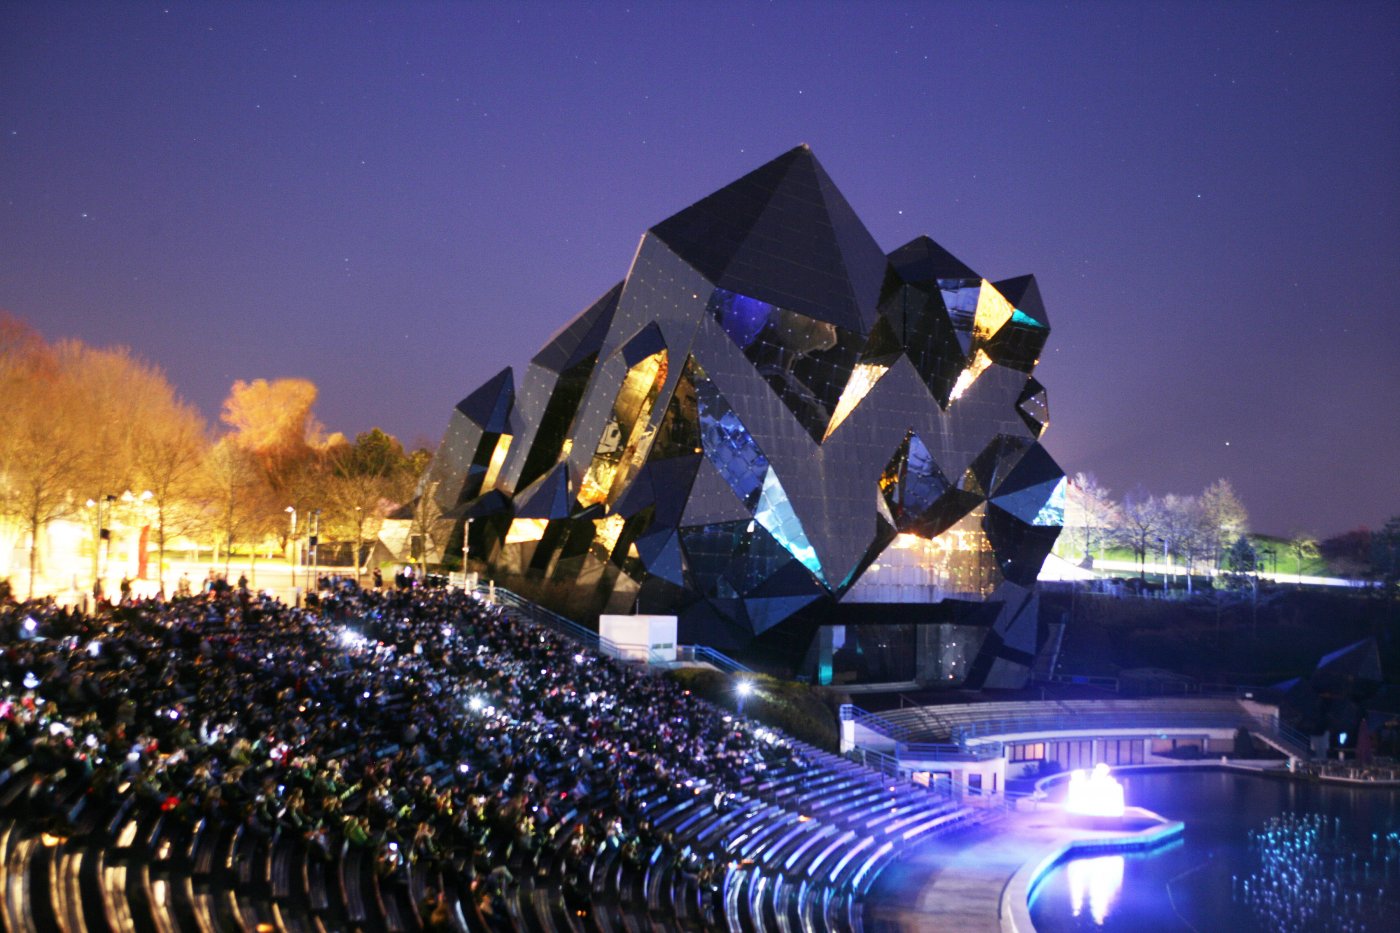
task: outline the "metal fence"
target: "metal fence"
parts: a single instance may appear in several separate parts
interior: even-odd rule
[[[1116,729],[1173,729],[1192,728],[1241,729],[1259,736],[1294,757],[1307,759],[1310,753],[1310,740],[1306,735],[1281,723],[1276,716],[1263,716],[1225,710],[1181,710],[1148,708],[1133,711],[1115,710],[1101,711],[1075,710],[1072,715],[1062,711],[995,717],[961,723],[951,728],[951,743],[911,743],[912,732],[880,716],[849,704],[843,704],[839,711],[842,722],[851,722],[894,741],[894,756],[931,761],[981,760],[1000,756],[1004,748],[1001,742],[990,741],[991,737],[1023,733],[1078,732],[1100,732]]]

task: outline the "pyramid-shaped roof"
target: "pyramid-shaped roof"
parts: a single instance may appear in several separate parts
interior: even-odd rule
[[[510,418],[510,414],[514,401],[514,386],[512,369],[508,366],[457,404],[456,409],[486,433],[513,433]]]
[[[1032,326],[1049,328],[1048,318],[1038,286],[1033,275],[1024,275],[992,283],[1013,306],[1020,316],[1012,318],[1018,321],[1023,320]]]
[[[532,362],[557,374],[562,374],[600,350],[614,314],[623,283],[619,282],[555,334],[541,351],[533,358]]]
[[[921,235],[893,251],[889,257],[891,264],[906,282],[923,282],[941,279],[975,279],[981,276],[939,244],[926,235]]]
[[[656,225],[649,232],[717,286],[863,334],[875,320],[875,308],[885,269],[884,254],[806,145],[795,148]]]

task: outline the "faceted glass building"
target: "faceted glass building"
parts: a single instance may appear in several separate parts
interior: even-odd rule
[[[822,682],[869,681],[1015,686],[1023,682],[1038,649],[1035,578],[1062,524],[1063,473],[1038,442],[1048,420],[1045,389],[1031,376],[1050,329],[1033,277],[988,281],[925,236],[885,255],[806,146],[788,152],[646,231],[627,276],[553,337],[520,374],[508,368],[461,401],[419,490],[456,528],[446,548],[460,551],[467,528],[471,553],[500,585],[543,596],[564,614],[637,611],[679,615],[681,641],[764,657]]]

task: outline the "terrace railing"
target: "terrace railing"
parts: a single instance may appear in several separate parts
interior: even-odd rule
[[[1001,756],[1003,745],[992,738],[1022,733],[1075,732],[1101,732],[1118,729],[1238,728],[1254,734],[1286,754],[1305,759],[1310,756],[1310,741],[1306,735],[1281,723],[1276,715],[1255,715],[1242,710],[1187,710],[1149,707],[1139,710],[1110,710],[1036,711],[1018,715],[993,716],[960,723],[951,728],[950,743],[920,743],[911,741],[912,731],[875,714],[846,703],[839,709],[842,722],[852,722],[894,741],[893,756],[912,760],[939,761],[979,760]]]
[[[677,661],[707,663],[726,673],[753,673],[752,669],[738,661],[710,647],[701,645],[677,645],[676,649]]]
[[[912,734],[908,729],[892,722],[876,713],[872,713],[847,702],[839,707],[839,717],[842,722],[851,722],[891,739],[898,743],[909,739]]]
[[[966,745],[947,743],[934,743],[900,742],[895,745],[895,754],[904,760],[945,762],[986,760],[999,757],[1004,753],[1002,744],[998,742],[980,743],[976,745]]]
[[[1101,712],[1077,709],[1072,716],[1039,714],[992,718],[960,724],[953,729],[951,738],[961,746],[976,742],[980,738],[1025,733],[1065,732],[1100,732],[1117,729],[1237,728],[1259,736],[1283,751],[1299,758],[1309,758],[1310,742],[1305,735],[1281,723],[1276,716],[1262,716],[1241,712],[1203,710],[1193,711],[1162,709],[1146,709],[1139,711],[1116,710]]]

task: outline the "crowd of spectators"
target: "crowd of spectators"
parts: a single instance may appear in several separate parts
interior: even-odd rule
[[[186,598],[121,602],[86,612],[38,601],[0,605],[0,770],[26,758],[34,775],[81,777],[92,806],[115,807],[128,795],[188,822],[223,819],[268,837],[298,836],[328,859],[348,846],[366,848],[386,877],[423,863],[468,885],[485,915],[499,910],[498,894],[515,883],[508,866],[526,864],[541,848],[566,852],[565,899],[586,910],[588,865],[611,846],[634,861],[660,851],[707,886],[723,877],[719,853],[682,850],[649,823],[644,802],[662,788],[684,788],[722,807],[744,778],[801,756],[785,740],[700,701],[670,680],[588,651],[553,631],[513,617],[461,591],[410,586],[368,591],[344,582],[323,591],[312,607],[297,609],[243,587],[214,588]],[[57,836],[73,832],[56,783],[48,798],[41,786],[28,812]]]

